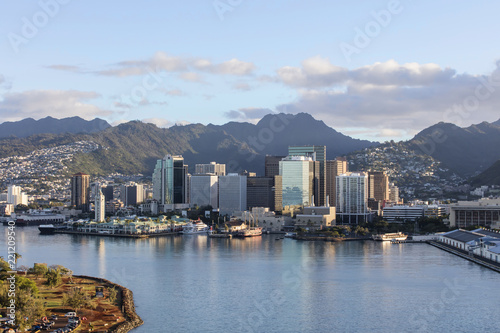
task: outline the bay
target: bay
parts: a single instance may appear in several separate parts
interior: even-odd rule
[[[102,277],[133,290],[137,312],[146,323],[132,332],[367,332],[498,331],[497,309],[499,294],[500,274],[426,244],[391,244],[371,241],[334,243],[320,242],[303,242],[290,239],[276,240],[274,235],[245,239],[213,239],[200,235],[139,239],[65,235],[40,235],[36,227],[16,228],[16,251],[22,255],[18,265],[32,266],[36,262],[59,264],[72,269],[74,273]],[[6,253],[7,228],[3,227],[0,248]]]

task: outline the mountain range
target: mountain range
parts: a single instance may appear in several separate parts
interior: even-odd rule
[[[338,132],[308,114],[302,113],[297,115],[281,114],[272,114],[266,116],[256,124],[231,122],[223,125],[212,125],[192,124],[167,128],[159,128],[152,124],[133,121],[104,129],[91,134],[55,133],[36,134],[25,138],[12,137],[1,139],[0,157],[26,154],[34,150],[83,140],[96,142],[103,148],[90,153],[77,155],[69,166],[71,171],[82,171],[93,174],[108,174],[115,172],[126,174],[142,173],[147,175],[151,174],[156,160],[168,154],[182,154],[192,172],[196,163],[206,163],[213,161],[226,164],[229,171],[238,172],[244,170],[254,171],[260,174],[264,174],[264,159],[266,154],[287,155],[288,145],[305,145],[309,144],[326,145],[328,159],[380,143],[354,139]],[[47,131],[52,127],[46,126]]]
[[[48,133],[56,134],[67,133],[93,133],[101,131],[107,128],[112,127],[106,121],[98,118],[90,121],[87,121],[79,117],[74,117],[59,119],[51,117],[47,117],[35,121],[33,118],[28,118],[15,122],[5,122],[0,125],[0,138],[3,138],[12,136],[22,138],[37,134]]]
[[[83,140],[97,142],[102,148],[90,153],[76,155],[69,167],[70,172],[82,171],[93,174],[109,174],[116,171],[125,174],[141,173],[151,175],[156,160],[168,154],[176,154],[183,155],[192,172],[196,163],[206,163],[213,161],[226,164],[229,171],[238,172],[244,170],[254,171],[262,175],[264,171],[264,159],[266,155],[286,155],[289,145],[327,145],[327,159],[380,145],[380,143],[351,138],[326,125],[323,121],[314,119],[311,115],[304,113],[294,114],[268,114],[256,124],[231,122],[222,125],[204,124],[192,124],[167,128],[159,128],[152,124],[133,121],[113,127],[103,120],[97,118],[91,121],[86,121],[78,117],[59,119],[49,117],[36,121],[32,119],[0,124],[0,157],[4,157],[27,154],[34,150]],[[485,170],[500,158],[500,120],[491,123],[485,122],[464,128],[448,123],[438,123],[422,131],[410,140],[401,142],[406,148],[432,157],[454,172],[464,177],[471,177]]]

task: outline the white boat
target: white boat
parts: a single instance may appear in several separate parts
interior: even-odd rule
[[[195,221],[197,222],[190,222],[185,226],[184,226],[182,231],[180,231],[180,233],[185,234],[207,234],[211,232],[210,228],[204,223],[200,221]]]
[[[399,233],[390,233],[382,234],[372,235],[372,239],[378,241],[394,241],[392,240],[398,241],[402,241],[407,239],[407,235],[401,232],[397,232]]]

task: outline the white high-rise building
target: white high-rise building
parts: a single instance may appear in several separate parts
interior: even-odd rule
[[[238,211],[245,211],[247,206],[247,177],[235,173],[231,173],[225,176],[219,176],[219,206],[221,215],[228,214],[232,214]]]
[[[189,203],[194,205],[201,206],[199,207],[209,205],[213,208],[219,208],[218,184],[219,186],[218,176],[212,175],[195,175],[190,176],[190,196]]]
[[[337,197],[337,204],[336,209],[340,219],[337,219],[337,223],[357,223],[365,222],[368,215],[369,215],[368,204],[368,174],[363,172],[347,172],[336,177]]]
[[[19,186],[14,185],[10,185],[8,186],[7,199],[7,203],[10,203],[14,205],[14,207],[20,204],[27,205],[28,203],[28,199],[27,195],[23,192],[22,193],[22,188]]]
[[[106,206],[105,197],[100,188],[97,188],[97,192],[95,198],[95,221],[98,222],[104,222],[105,220],[105,210]]]
[[[222,176],[226,175],[226,165],[224,164],[219,164],[215,162],[211,162],[208,164],[196,164],[195,167],[195,174],[209,174],[213,175]]]

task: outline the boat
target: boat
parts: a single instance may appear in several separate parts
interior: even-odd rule
[[[407,235],[401,232],[396,232],[398,233],[390,233],[382,234],[372,235],[372,239],[378,241],[402,241],[407,239]]]
[[[287,238],[292,238],[296,236],[296,233],[292,232],[288,232],[283,236]]]
[[[238,231],[234,236],[239,237],[250,237],[261,236],[262,234],[262,228],[260,227],[252,227],[250,228]]]
[[[38,228],[40,232],[40,234],[44,235],[48,235],[53,234],[55,233],[56,227],[52,224],[47,224],[45,225],[40,225]]]
[[[204,223],[200,221],[195,221],[197,222],[191,222],[187,223],[187,225],[183,227],[182,231],[180,231],[180,233],[185,234],[206,234],[211,233],[211,231],[209,227]]]

